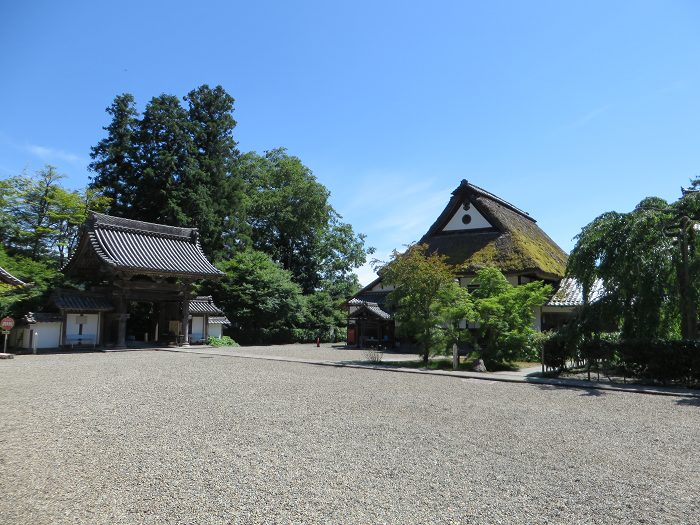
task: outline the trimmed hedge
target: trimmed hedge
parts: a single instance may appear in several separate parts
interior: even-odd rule
[[[552,368],[563,370],[569,360],[601,361],[605,361],[618,368],[627,375],[658,381],[662,383],[676,382],[691,385],[700,385],[700,341],[690,340],[652,340],[638,339],[616,340],[607,338],[587,340],[574,344],[562,334],[555,334],[544,342],[544,364]]]

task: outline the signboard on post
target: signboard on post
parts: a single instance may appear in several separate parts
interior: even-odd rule
[[[4,342],[3,353],[7,353],[7,343],[8,337],[10,330],[14,327],[15,323],[14,319],[10,317],[4,317],[0,322],[0,328],[2,329],[4,336]]]

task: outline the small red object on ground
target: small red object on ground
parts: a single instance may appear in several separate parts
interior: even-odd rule
[[[10,330],[14,327],[15,323],[14,319],[10,317],[4,317],[0,322],[0,326],[4,331],[8,331]]]
[[[320,347],[320,337],[317,337],[316,342],[316,346],[319,347]]]

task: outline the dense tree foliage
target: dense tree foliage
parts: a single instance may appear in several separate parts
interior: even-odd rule
[[[328,202],[330,193],[313,175],[311,171],[296,157],[288,155],[283,148],[267,152],[263,157],[253,152],[243,156],[240,163],[241,173],[246,185],[246,203],[245,208],[250,242],[253,247],[268,254],[285,269],[289,270],[304,292],[309,293],[322,288],[331,291],[335,297],[348,296],[356,282],[352,270],[365,262],[364,236],[355,234],[350,225],[341,222],[341,218]]]
[[[259,251],[248,249],[238,251],[234,256],[218,265],[225,275],[220,281],[208,284],[206,290],[216,298],[219,305],[226,313],[232,323],[231,334],[236,341],[244,344],[279,343],[293,341],[293,329],[302,324],[304,316],[304,303],[300,287],[292,281],[290,273],[280,267],[267,255]]]
[[[66,281],[59,271],[76,245],[81,227],[90,209],[101,211],[108,205],[109,199],[96,189],[72,190],[65,188],[61,183],[65,176],[58,173],[53,166],[47,166],[33,175],[21,175],[0,180],[0,265],[21,280],[31,285],[25,288],[4,287],[0,292],[0,311],[20,317],[29,310],[41,309],[44,305],[46,297],[54,287],[62,284]]]
[[[697,193],[690,192],[672,204],[658,198],[646,198],[629,213],[606,212],[582,229],[569,259],[568,272],[580,281],[587,295],[595,280],[599,279],[603,286],[603,294],[594,306],[589,306],[580,316],[579,323],[586,332],[601,331],[602,325],[591,321],[597,319],[607,326],[617,327],[625,338],[671,338],[676,337],[695,338],[697,334],[697,300],[700,283],[700,262],[696,225],[700,219],[700,207]],[[596,311],[605,309],[605,316],[596,315]]]
[[[472,294],[478,316],[477,341],[481,350],[481,355],[486,363],[507,362],[530,356],[530,349],[534,332],[533,325],[535,309],[541,307],[551,295],[552,290],[550,286],[538,281],[516,286],[512,285],[497,268],[485,268],[478,271],[471,284],[476,286]]]
[[[507,362],[528,356],[534,331],[532,327],[535,309],[543,305],[551,293],[551,287],[541,282],[534,282],[519,286],[512,286],[499,270],[494,268],[485,268],[479,271],[471,284],[477,287],[471,294],[461,286],[456,278],[456,268],[448,264],[445,257],[435,253],[429,253],[426,245],[413,245],[403,253],[394,252],[392,261],[382,269],[382,276],[385,283],[396,287],[389,295],[389,301],[395,309],[395,318],[399,333],[416,341],[419,345],[421,355],[425,364],[431,354],[445,352],[452,343],[470,340],[475,343],[481,356],[487,363]],[[470,323],[471,329],[465,330],[465,323]]]
[[[430,355],[446,351],[447,345],[456,341],[449,339],[449,335],[462,334],[467,336],[469,332],[453,330],[462,319],[475,321],[475,313],[471,299],[466,289],[462,288],[456,280],[455,269],[446,262],[446,257],[435,253],[429,253],[427,245],[412,245],[403,253],[394,251],[392,260],[381,271],[384,283],[395,287],[387,298],[394,309],[398,334],[416,340],[422,360],[426,365]]]

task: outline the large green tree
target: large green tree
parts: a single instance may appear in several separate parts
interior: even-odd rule
[[[598,278],[603,285],[605,304],[613,306],[607,310],[618,313],[610,321],[618,323],[624,337],[639,338],[679,336],[677,278],[677,219],[674,207],[660,198],[646,198],[630,213],[606,212],[582,229],[568,262],[568,273],[582,283],[585,298]]]
[[[457,335],[468,336],[468,331],[457,332],[456,328],[461,320],[475,321],[475,312],[469,293],[456,282],[455,268],[447,263],[445,256],[429,252],[427,245],[412,245],[403,253],[394,251],[392,260],[380,271],[384,283],[395,287],[387,298],[395,311],[394,317],[396,321],[398,333],[415,341],[424,364],[428,363],[430,355],[446,351],[449,344],[456,342]]]
[[[538,281],[516,286],[512,285],[498,269],[489,267],[479,270],[471,283],[475,288],[472,294],[479,321],[475,329],[481,356],[487,365],[497,363],[508,362],[528,356],[534,333],[533,323],[535,316],[535,310],[543,305],[551,295],[551,286]]]
[[[92,181],[92,187],[103,189],[106,196],[111,199],[110,209],[112,213],[124,217],[128,217],[132,214],[133,206],[132,198],[137,187],[140,173],[139,164],[139,114],[136,108],[133,95],[126,93],[117,96],[106,111],[112,118],[111,122],[104,128],[108,135],[91,148],[91,158],[93,159],[88,168],[96,174]]]
[[[253,152],[244,154],[239,165],[241,174],[246,184],[246,211],[249,241],[253,247],[268,254],[285,269],[289,270],[304,292],[309,293],[322,288],[333,291],[335,296],[347,295],[357,283],[352,270],[365,262],[368,251],[364,248],[364,236],[355,233],[350,225],[346,224],[329,203],[330,192],[321,184],[299,158],[288,155],[284,149],[275,149],[261,156]]]
[[[97,189],[77,190],[66,189],[61,183],[65,176],[58,173],[55,167],[47,166],[33,175],[20,175],[0,181],[0,220],[4,225],[2,236],[3,244],[13,252],[23,254],[37,260],[44,258],[55,259],[58,266],[62,266],[77,242],[79,230],[85,219],[90,208],[101,212],[107,205],[110,200]]]
[[[304,317],[304,303],[299,286],[292,281],[290,273],[283,269],[264,253],[250,249],[239,251],[228,260],[218,264],[219,269],[225,274],[220,281],[207,284],[204,290],[214,296],[218,304],[226,313],[232,324],[230,332],[236,341],[246,344],[279,343],[293,341],[295,328],[302,325]]]

